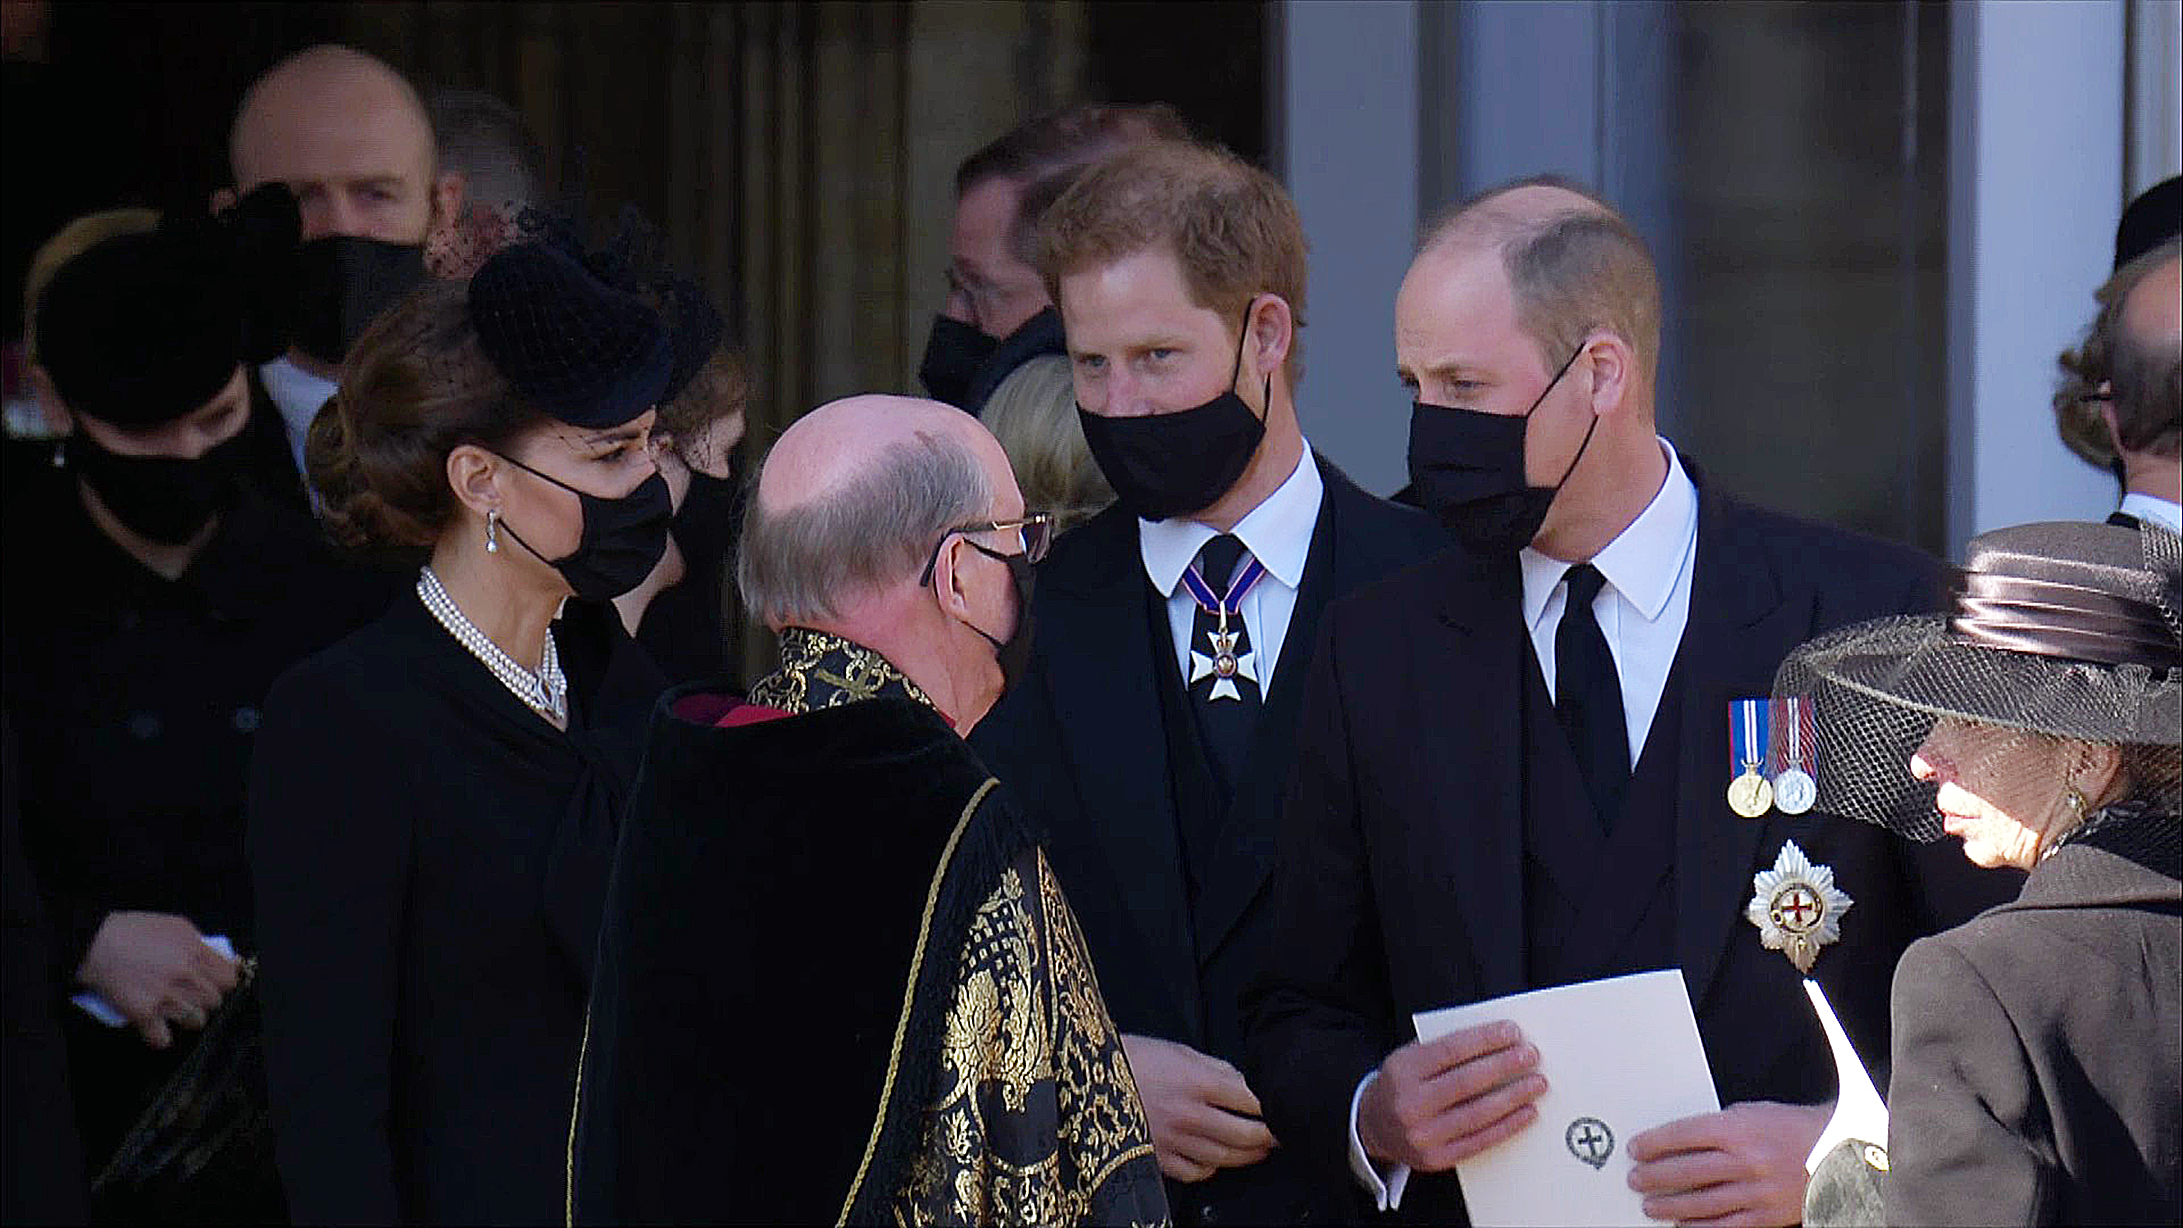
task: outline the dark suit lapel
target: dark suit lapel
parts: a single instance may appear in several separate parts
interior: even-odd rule
[[[1520,575],[1514,558],[1484,566],[1450,552],[1440,564],[1448,579],[1434,632],[1416,653],[1418,676],[1398,691],[1429,696],[1419,709],[1396,714],[1396,728],[1414,741],[1413,774],[1422,791],[1418,812],[1440,841],[1417,840],[1420,855],[1437,855],[1445,861],[1419,878],[1419,882],[1446,881],[1470,941],[1478,979],[1474,996],[1482,999],[1525,989],[1522,878],[1522,671],[1526,662]],[[1460,969],[1451,969],[1451,985],[1466,984]]]
[[[1701,485],[1690,611],[1673,670],[1680,677],[1681,765],[1677,814],[1677,954],[1696,1002],[1702,1002],[1725,954],[1751,888],[1751,876],[1772,823],[1769,818],[1743,819],[1728,808],[1725,795],[1729,780],[1728,710],[1732,700],[1768,696],[1780,659],[1805,638],[1811,615],[1811,588],[1777,573],[1763,541],[1753,537],[1733,506]]]
[[[1199,960],[1209,962],[1263,886],[1272,866],[1273,845],[1286,792],[1303,690],[1326,603],[1355,581],[1341,569],[1346,553],[1336,544],[1340,530],[1336,491],[1329,475],[1294,607],[1274,675],[1248,754],[1249,773],[1235,793],[1194,919]]]
[[[1168,1000],[1185,1005],[1196,1029],[1199,999],[1187,913],[1164,722],[1156,684],[1154,651],[1173,653],[1171,645],[1153,642],[1146,613],[1147,582],[1137,547],[1135,520],[1116,514],[1081,530],[1098,534],[1096,550],[1086,552],[1068,572],[1042,574],[1041,628],[1040,641],[1066,648],[1043,655],[1054,709],[1085,821],[1097,830],[1076,834],[1077,841],[1096,846],[1122,891],[1119,906],[1132,916],[1159,968]]]

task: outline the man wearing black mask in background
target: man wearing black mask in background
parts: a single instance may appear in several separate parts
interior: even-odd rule
[[[390,66],[362,52],[332,44],[299,51],[268,70],[244,93],[231,130],[228,151],[237,192],[269,182],[284,182],[296,195],[302,218],[302,248],[286,284],[260,287],[260,292],[283,300],[290,345],[287,354],[257,368],[256,374],[280,415],[290,461],[300,484],[303,442],[310,422],[335,389],[346,349],[373,318],[425,278],[424,244],[461,214],[461,178],[441,169],[429,115],[415,90]]]
[[[2018,880],[1811,810],[1786,769],[1820,770],[1778,741],[1741,734],[1732,771],[1729,723],[1739,700],[1769,696],[1780,658],[1807,638],[1847,622],[1927,607],[1938,569],[1913,551],[1765,512],[1722,495],[1656,434],[1653,407],[1660,288],[1646,244],[1606,205],[1549,179],[1489,192],[1432,229],[1396,298],[1395,359],[1412,394],[1410,472],[1422,505],[1440,517],[1458,548],[1335,605],[1310,681],[1272,895],[1267,974],[1251,994],[1248,1066],[1275,1130],[1318,1165],[1348,1168],[1356,1185],[1413,1222],[1463,1222],[1454,1165],[1524,1130],[1564,1131],[1534,1108],[1555,1066],[1506,1022],[1410,1044],[1412,1012],[1661,967],[1682,969],[1723,1110],[1637,1133],[1626,1144],[1648,1217],[1792,1225],[1802,1216],[1805,1156],[1826,1122],[1836,1079],[1827,1044],[1799,986],[1803,971],[1821,981],[1867,1062],[1885,1060],[1889,977],[1903,946],[2014,894]],[[1787,848],[1792,840],[1853,900],[1854,912],[1829,912]],[[1783,958],[1784,930],[1752,929],[1751,908],[1823,943],[1813,965]],[[1753,906],[1754,874],[1772,865],[1782,880]],[[1782,779],[1780,809],[1756,791]]]
[[[1188,134],[1179,116],[1166,104],[1128,105],[1084,104],[1028,121],[970,155],[959,166],[947,273],[948,295],[934,322],[918,376],[934,398],[976,414],[1006,377],[1033,356],[1064,353],[1060,320],[1034,262],[1038,219],[1086,167],[1129,146],[1153,139],[1180,139]]]
[[[973,736],[973,745],[1049,834],[1048,854],[1078,913],[1148,1112],[1171,1204],[1180,1223],[1301,1223],[1345,1216],[1340,1179],[1310,1172],[1308,1157],[1269,1133],[1243,1074],[1240,991],[1268,955],[1263,890],[1320,612],[1334,596],[1443,548],[1445,539],[1424,515],[1368,496],[1307,447],[1293,401],[1306,282],[1305,243],[1295,207],[1275,179],[1220,149],[1163,140],[1122,152],[1086,172],[1044,215],[1039,267],[1067,325],[1080,422],[1119,503],[1059,540],[1033,600],[1039,631],[1028,673]]]

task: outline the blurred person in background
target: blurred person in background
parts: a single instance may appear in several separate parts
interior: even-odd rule
[[[275,64],[245,91],[229,132],[229,157],[237,193],[275,181],[291,188],[301,209],[301,243],[293,269],[261,290],[285,302],[289,345],[286,353],[257,367],[256,373],[283,421],[291,463],[300,480],[307,434],[314,416],[333,394],[347,350],[371,321],[424,278],[426,241],[447,232],[462,215],[462,177],[440,165],[430,117],[415,89],[393,68],[366,53],[331,44],[308,48]]]
[[[442,87],[430,91],[426,99],[442,174],[459,180],[459,210],[452,224],[436,232],[426,250],[426,262],[436,276],[466,279],[495,252],[517,237],[523,210],[544,204],[544,154],[518,110],[501,99],[482,90]]]
[[[411,294],[360,338],[332,409],[313,424],[309,460],[327,527],[344,546],[414,570],[414,587],[381,620],[289,671],[269,699],[249,796],[250,863],[261,916],[266,1055],[280,1174],[300,1222],[549,1222],[561,1218],[570,1106],[596,937],[619,815],[637,765],[645,717],[665,682],[608,604],[644,580],[665,550],[672,503],[649,439],[673,360],[669,334],[651,305],[594,277],[577,255],[547,243],[521,243],[494,255],[467,284],[435,280]]]
[[[2121,489],[2121,514],[2136,518],[2149,511],[2173,528],[2177,516],[2178,488],[2173,426],[2165,433],[2172,444],[2163,449],[2123,448],[2115,420],[2111,378],[2121,334],[2125,299],[2163,261],[2146,259],[2183,234],[2183,177],[2171,177],[2138,194],[2124,210],[2115,230],[2113,275],[2094,295],[2100,307],[2080,344],[2059,354],[2060,377],[2052,401],[2058,432],[2066,446],[2086,462],[2113,472]],[[2149,302],[2138,313],[2141,320],[2160,306]],[[2148,499],[2165,503],[2165,519],[2160,504],[2139,507]],[[2141,361],[2146,357],[2142,341],[2137,352]]]
[[[1174,110],[1164,104],[1122,105],[1084,104],[1027,121],[967,157],[958,167],[945,301],[932,326],[919,377],[932,397],[977,414],[1000,382],[1021,363],[1040,354],[1064,354],[1061,322],[1034,262],[1037,228],[1041,215],[1087,167],[1116,152],[1147,140],[1186,138],[1188,131]]]
[[[672,682],[683,682],[733,673],[739,655],[742,619],[730,582],[742,493],[733,469],[743,435],[750,388],[748,365],[726,336],[725,319],[699,287],[683,278],[658,277],[642,292],[667,321],[676,361],[659,405],[653,436],[659,470],[667,481],[675,510],[667,546],[657,566],[637,588],[615,600],[624,624]]]
[[[277,674],[369,618],[376,585],[328,557],[306,516],[251,486],[248,446],[248,308],[249,252],[294,245],[295,215],[276,191],[247,198],[226,220],[189,219],[149,232],[122,218],[122,231],[53,266],[35,304],[36,382],[50,414],[68,429],[55,466],[10,493],[5,520],[5,702],[22,747],[19,783],[24,841],[64,966],[89,1005],[62,1008],[85,1157],[95,1173],[189,1051],[191,1041],[238,982],[237,954],[253,953],[255,924],[244,858],[243,793],[266,696]],[[277,1190],[270,1208],[242,1190],[224,1208],[238,1218],[278,1213]],[[181,1213],[181,1208],[108,1208],[121,1217]],[[73,227],[69,239],[116,221],[111,217]]]
[[[981,418],[1005,449],[1028,504],[1052,510],[1057,534],[1078,527],[1114,502],[1115,494],[1091,453],[1077,415],[1073,379],[1068,359],[1061,355],[1041,355],[1028,360],[1003,380],[985,405]]]
[[[2058,426],[2065,442],[2084,459],[2116,470],[2122,485],[2121,503],[2111,520],[2125,524],[2148,519],[2176,530],[2183,518],[2183,330],[2183,242],[2171,235],[2121,264],[2096,295],[2100,308],[2082,343],[2059,358],[2064,375],[2053,399]]]
[[[157,228],[159,212],[148,208],[118,208],[87,214],[64,225],[34,251],[26,268],[22,296],[24,328],[20,369],[9,373],[16,393],[7,402],[4,449],[4,477],[0,489],[14,489],[34,476],[31,471],[52,464],[55,444],[69,429],[66,417],[49,409],[55,399],[41,393],[36,351],[36,300],[59,266],[99,242],[121,234],[146,232]]]

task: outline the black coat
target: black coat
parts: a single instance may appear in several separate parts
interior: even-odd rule
[[[1901,960],[1894,987],[1894,1062],[1889,1101],[1890,1169],[1883,1181],[1888,1224],[2177,1224],[2183,1217],[2183,943],[2183,888],[2174,877],[2094,844],[2065,844],[2029,875],[2020,897],[1955,930],[1914,944]]]
[[[571,733],[562,734],[520,702],[411,595],[398,600],[383,619],[288,672],[268,703],[249,796],[250,860],[258,906],[267,1066],[281,1176],[298,1222],[549,1222],[561,1218],[569,1123],[583,1012],[618,815],[638,763],[645,715],[664,683],[606,605],[571,601],[554,634],[569,683]]]
[[[1269,932],[1263,898],[1307,673],[1323,610],[1336,598],[1447,546],[1445,536],[1427,517],[1367,495],[1321,457],[1324,497],[1296,604],[1249,759],[1252,768],[1237,793],[1194,911],[1187,898],[1157,669],[1175,653],[1164,613],[1153,619],[1147,602],[1159,600],[1144,572],[1134,515],[1114,507],[1064,537],[1038,571],[1036,652],[1027,676],[975,730],[971,742],[1047,834],[1048,855],[1077,912],[1115,1022],[1122,1031],[1174,1040],[1240,1065],[1244,1053],[1240,995],[1266,956]],[[1287,1222],[1342,1203],[1309,1183],[1289,1145],[1258,1166],[1220,1172],[1201,1184],[1169,1184],[1170,1201],[1180,1222]]]
[[[19,768],[14,732],[0,711],[0,915],[5,917],[0,933],[0,1017],[5,1019],[5,1048],[0,1057],[0,1083],[7,1105],[0,1133],[0,1170],[6,1174],[0,1190],[0,1223],[81,1223],[89,1214],[84,1168],[67,1077],[67,1055],[59,1018],[68,972],[54,962],[54,949],[22,844],[16,790]]]
[[[1521,697],[1530,652],[1516,559],[1487,564],[1453,551],[1335,605],[1312,673],[1269,926],[1271,960],[1249,999],[1249,1073],[1276,1134],[1347,1182],[1349,1108],[1356,1085],[1394,1048],[1412,1039],[1411,1013],[1539,988],[1526,976]],[[1930,605],[1937,571],[1922,555],[1744,506],[1701,487],[1689,619],[1658,719],[1681,722],[1674,866],[1674,942],[1723,1104],[1753,1099],[1814,1103],[1834,1094],[1830,1054],[1792,968],[1742,917],[1754,878],[1792,838],[1855,899],[1840,941],[1821,954],[1815,972],[1863,1053],[1885,1053],[1886,991],[1897,955],[1913,939],[1965,918],[2015,885],[1982,881],[1949,849],[1916,853],[1878,828],[1810,813],[1743,821],[1726,808],[1728,703],[1769,694],[1780,659],[1803,640],[1838,625]],[[1453,1174],[1413,1179],[1402,1211],[1428,1221],[1461,1216]]]
[[[244,854],[243,795],[266,696],[282,671],[374,617],[384,605],[384,582],[332,560],[304,513],[251,496],[227,510],[210,540],[178,578],[169,580],[144,567],[92,523],[69,471],[48,468],[10,492],[4,549],[5,703],[20,743],[19,795],[24,846],[43,899],[55,967],[71,978],[108,912],[147,911],[184,915],[204,934],[224,934],[248,953],[254,927]],[[87,1162],[97,1168],[188,1049],[151,1050],[131,1029],[107,1029],[66,1003],[57,984]]]

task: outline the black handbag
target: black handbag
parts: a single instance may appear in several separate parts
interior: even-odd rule
[[[210,1223],[281,1223],[287,1218],[274,1160],[255,960],[244,960],[236,986],[211,1016],[184,1061],[128,1132],[91,1186],[93,1218],[105,1222]]]

